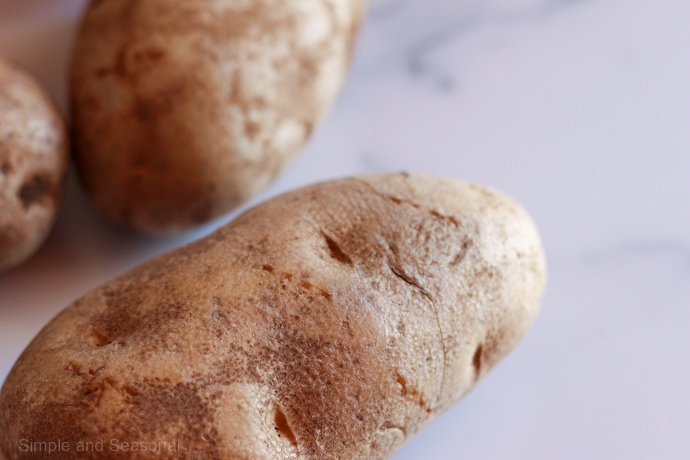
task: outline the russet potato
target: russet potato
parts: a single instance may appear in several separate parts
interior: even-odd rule
[[[300,151],[331,105],[346,75],[358,27],[364,12],[365,0],[93,0],[88,7],[78,37],[71,71],[71,92],[78,171],[87,192],[98,208],[115,221],[149,234],[165,234],[187,230],[232,210],[266,188]]]
[[[69,143],[64,120],[51,98],[39,84],[26,72],[7,60],[0,58],[0,272],[13,268],[25,261],[39,249],[51,230],[61,201],[69,158]]]
[[[0,450],[11,460],[31,457],[17,448],[21,439],[61,440],[74,447],[82,440],[105,441],[105,452],[84,452],[79,458],[149,458],[150,453],[108,449],[108,442],[135,444],[174,442],[184,450],[159,451],[160,458],[277,460],[281,459],[383,460],[470,390],[521,338],[536,314],[545,282],[545,264],[539,237],[531,220],[518,205],[495,191],[461,182],[418,175],[399,174],[358,177],[322,183],[282,195],[250,210],[210,236],[159,257],[94,290],[72,304],[45,327],[15,364],[0,394]],[[53,458],[72,458],[73,451],[53,453]]]

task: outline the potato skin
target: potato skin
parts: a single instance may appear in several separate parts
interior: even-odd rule
[[[16,448],[20,439],[66,440],[73,446],[83,439],[140,442],[177,440],[187,450],[163,453],[162,458],[231,459],[384,459],[466,393],[520,339],[535,316],[545,281],[545,265],[539,238],[530,218],[514,203],[496,192],[456,181],[416,175],[398,174],[359,177],[317,184],[277,197],[247,212],[209,237],[154,259],[77,300],[45,327],[16,363],[0,394],[0,449],[11,460],[29,457]],[[84,453],[81,458],[147,458],[145,454],[111,452]]]
[[[31,76],[0,56],[0,272],[16,267],[36,252],[48,235],[52,227],[60,204],[69,157],[68,138],[64,120],[50,97]]]
[[[342,84],[366,0],[108,0],[92,1],[84,18],[73,57],[71,89],[77,163],[82,182],[95,205],[113,220],[149,234],[166,234],[186,230],[230,211],[266,188],[297,154],[328,109]]]

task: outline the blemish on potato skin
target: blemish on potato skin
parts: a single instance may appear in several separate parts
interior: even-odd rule
[[[44,197],[50,193],[52,188],[52,184],[50,179],[47,175],[41,174],[35,174],[27,181],[22,185],[17,194],[18,197],[22,203],[24,209],[27,209],[33,205],[42,201]]]
[[[134,54],[134,61],[142,61],[146,60],[149,61],[156,62],[160,61],[165,58],[166,54],[167,54],[165,50],[161,49],[149,49],[144,51],[138,52]]]
[[[308,281],[307,280],[304,280],[300,281],[299,285],[304,288],[309,290],[310,289],[312,288],[312,284]]]
[[[482,358],[482,353],[483,345],[479,344],[477,347],[472,360],[472,365],[474,369],[475,375],[475,379],[479,378],[481,374]]]
[[[279,436],[286,437],[294,447],[298,446],[297,440],[292,430],[285,414],[281,408],[277,405],[274,418],[275,428]]]
[[[134,397],[138,396],[142,393],[137,389],[137,387],[133,385],[126,385],[125,387],[124,385],[124,390],[129,396]]]
[[[450,265],[453,266],[459,265],[465,258],[472,244],[471,240],[465,239],[462,244],[461,249],[456,255],[451,262]]]
[[[352,259],[342,250],[340,246],[333,238],[326,234],[322,232],[322,234],[325,240],[331,257],[336,260],[342,263],[349,265],[353,265]]]
[[[106,336],[102,334],[97,331],[94,331],[91,335],[89,339],[89,343],[94,346],[97,347],[102,347],[108,345],[110,342]]]

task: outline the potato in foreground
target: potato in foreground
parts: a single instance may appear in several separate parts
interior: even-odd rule
[[[69,157],[68,137],[64,120],[50,97],[32,77],[8,61],[0,58],[0,272],[13,268],[25,261],[39,249],[51,230],[60,204]]]
[[[265,189],[299,152],[332,103],[343,82],[366,0],[146,0],[92,0],[84,18],[73,58],[71,88],[77,164],[81,180],[95,205],[113,220],[148,234],[164,234],[184,231],[223,215]]]
[[[31,457],[20,450],[22,440],[67,442],[73,451],[53,453],[54,458],[70,458],[79,442],[105,442],[104,452],[81,452],[80,458],[147,458],[155,448],[163,458],[216,459],[384,459],[470,390],[520,339],[536,315],[545,280],[545,264],[538,235],[529,217],[511,200],[479,186],[418,175],[399,174],[360,177],[322,183],[279,196],[247,212],[209,237],[154,259],[77,300],[45,327],[16,363],[0,393],[0,450],[11,460]]]

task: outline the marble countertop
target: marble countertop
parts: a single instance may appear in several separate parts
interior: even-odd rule
[[[348,83],[330,115],[301,156],[258,201],[302,185],[343,175],[402,170],[450,176],[495,187],[515,198],[532,214],[543,236],[549,263],[549,283],[540,316],[523,342],[462,401],[398,452],[393,460],[548,459],[685,459],[690,451],[690,368],[688,358],[690,343],[690,2],[683,0],[373,0]],[[0,276],[0,383],[28,342],[53,315],[81,294],[156,254],[207,234],[222,221],[180,238],[150,239],[116,228],[94,213],[72,176],[58,225],[44,248],[24,266]],[[0,0],[0,52],[24,64],[50,89],[64,109],[66,101],[65,78],[70,47],[84,0]]]

